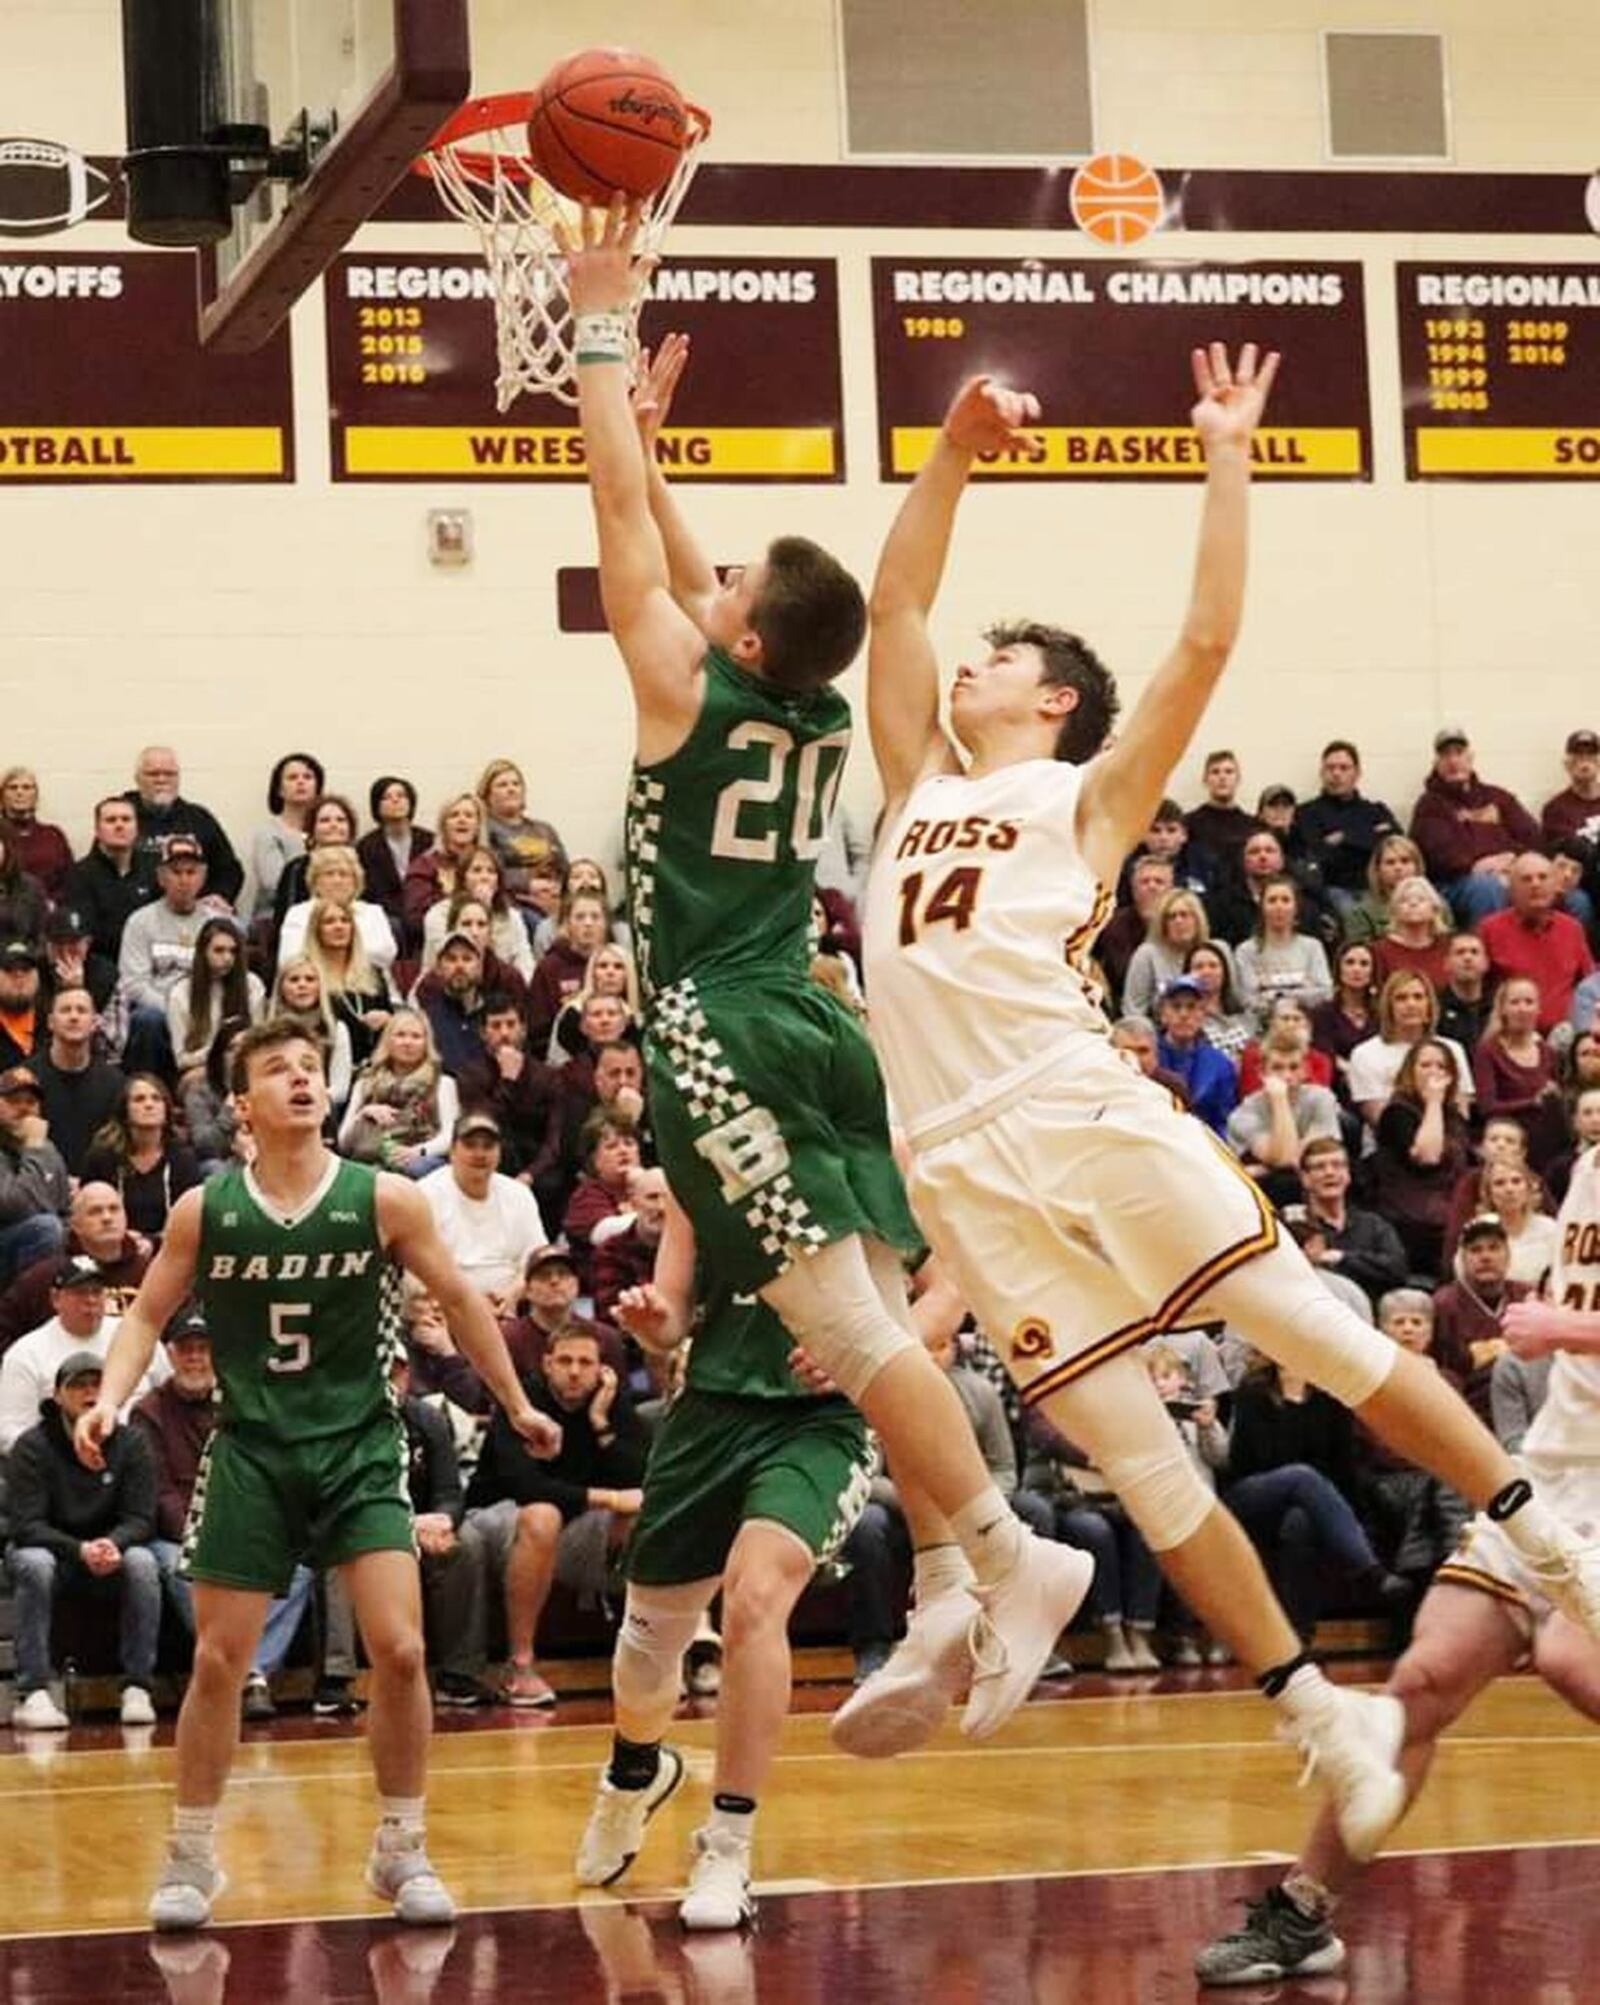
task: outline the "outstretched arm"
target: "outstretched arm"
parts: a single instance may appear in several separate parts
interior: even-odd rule
[[[1147,686],[1116,743],[1088,772],[1078,806],[1078,830],[1085,857],[1102,882],[1112,882],[1165,794],[1170,774],[1187,748],[1230,655],[1241,625],[1246,571],[1250,447],[1278,369],[1279,355],[1271,352],[1258,366],[1256,345],[1246,344],[1234,369],[1221,342],[1192,352],[1197,401],[1191,417],[1205,449],[1207,480],[1192,594],[1178,643]]]
[[[656,441],[669,416],[673,398],[689,358],[690,344],[686,334],[668,333],[654,355],[644,352],[641,378],[632,395],[632,405],[645,461],[649,507],[664,546],[672,598],[699,629],[704,627],[709,602],[718,589],[718,577],[689,528],[661,470],[655,451]]]
[[[1039,416],[1038,402],[1030,394],[1008,390],[981,375],[963,384],[949,408],[932,452],[903,501],[881,554],[871,594],[867,716],[886,805],[892,809],[926,772],[958,769],[954,748],[939,723],[939,673],[926,624],[943,575],[956,512],[976,454],[1001,448],[1022,424]]]
[[[641,756],[653,760],[675,749],[698,715],[701,700],[700,665],[705,645],[699,629],[672,599],[667,551],[651,510],[645,458],[630,401],[626,314],[646,275],[635,253],[639,216],[617,197],[607,212],[582,211],[577,233],[561,236],[576,329],[579,405],[589,486],[598,532],[602,599],[607,621],[630,675],[639,715]]]

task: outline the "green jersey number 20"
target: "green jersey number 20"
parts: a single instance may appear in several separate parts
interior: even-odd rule
[[[746,809],[771,809],[782,800],[788,784],[791,764],[795,767],[794,803],[789,832],[789,849],[794,860],[813,862],[821,852],[838,794],[850,739],[849,731],[836,731],[804,743],[795,761],[795,738],[781,727],[761,720],[746,720],[729,731],[727,745],[734,752],[761,746],[768,758],[765,773],[728,783],[719,793],[711,843],[712,855],[729,860],[771,864],[780,858],[780,835],[775,816],[764,817],[768,824],[760,834],[740,832],[741,817]]]

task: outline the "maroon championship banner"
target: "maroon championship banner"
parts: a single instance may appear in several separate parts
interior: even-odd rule
[[[1202,479],[1204,459],[1187,415],[1193,401],[1190,350],[1210,340],[1282,349],[1286,364],[1254,449],[1256,474],[1290,480],[1371,480],[1372,464],[1362,269],[1358,263],[1267,262],[1232,264],[1165,262],[880,258],[872,261],[881,474],[888,481],[913,478],[932,448],[944,410],[963,379],[984,371],[1040,396],[1042,419],[1007,453],[979,463],[975,477],[1048,480]]]
[[[1407,478],[1412,479],[1600,479],[1600,269],[1593,265],[1474,265],[1401,262],[1396,269]]]
[[[495,322],[487,268],[470,255],[344,255],[331,265],[325,284],[333,475],[336,480],[578,481],[583,478],[582,443],[573,409],[550,397],[522,397],[503,416],[495,410]],[[830,259],[671,259],[656,273],[640,323],[646,346],[675,330],[689,335],[693,353],[657,453],[670,477],[725,482],[839,482],[845,477],[836,265]]]
[[[286,326],[255,354],[226,358],[206,353],[197,342],[194,260],[173,252],[94,252],[72,255],[13,252],[0,257],[0,483],[51,482],[118,483],[293,480],[292,355]]]

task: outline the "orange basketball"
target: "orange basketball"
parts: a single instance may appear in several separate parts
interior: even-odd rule
[[[1158,174],[1135,157],[1119,154],[1100,154],[1077,169],[1070,187],[1070,209],[1079,227],[1101,244],[1120,246],[1135,243],[1159,227],[1165,214],[1165,196]]]
[[[584,49],[558,63],[543,80],[529,126],[529,150],[534,167],[559,193],[591,205],[605,206],[617,190],[640,199],[657,193],[671,177],[689,137],[689,119],[682,96],[658,64],[648,57],[621,48]]]

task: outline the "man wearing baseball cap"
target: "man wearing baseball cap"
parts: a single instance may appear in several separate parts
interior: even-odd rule
[[[9,1453],[18,1437],[36,1420],[41,1400],[47,1398],[63,1359],[82,1352],[104,1359],[119,1320],[107,1314],[105,1274],[98,1262],[84,1254],[64,1256],[56,1269],[50,1293],[51,1318],[12,1345],[0,1362],[0,1456]],[[171,1367],[159,1353],[139,1391],[168,1377]]]
[[[1564,841],[1579,841],[1585,846],[1590,874],[1600,854],[1600,732],[1582,727],[1569,733],[1564,744],[1564,762],[1568,783],[1565,789],[1546,802],[1541,813],[1541,826],[1547,850]]]
[[[156,1717],[150,1695],[159,1637],[161,1602],[160,1574],[150,1544],[155,1522],[155,1471],[146,1440],[134,1429],[119,1430],[108,1445],[104,1470],[89,1470],[76,1456],[72,1429],[100,1395],[102,1356],[87,1348],[71,1351],[60,1361],[31,1423],[12,1448],[9,1471],[12,1535],[7,1557],[16,1592],[17,1703],[10,1722],[14,1728],[62,1730],[70,1723],[51,1698],[50,1632],[57,1596],[117,1598],[120,1610],[121,1719],[128,1725],[151,1725]]]
[[[45,1007],[39,954],[33,942],[18,938],[0,939],[0,1069],[27,1062],[44,1042]]]
[[[464,1111],[455,1121],[447,1167],[422,1180],[420,1187],[452,1257],[475,1288],[488,1296],[498,1315],[513,1315],[526,1260],[548,1238],[535,1199],[528,1187],[499,1172],[501,1133],[497,1118],[485,1108]]]
[[[1205,990],[1193,975],[1181,974],[1165,983],[1158,1002],[1160,1033],[1157,1049],[1158,1065],[1180,1078],[1189,1097],[1190,1109],[1219,1135],[1225,1134],[1227,1121],[1239,1099],[1238,1074],[1232,1061],[1204,1038],[1203,1030],[1207,1007]]]
[[[39,1082],[28,1067],[14,1064],[0,1072],[0,1287],[8,1286],[17,1273],[35,1261],[60,1251],[66,1238],[63,1217],[69,1204],[70,1184],[66,1165],[49,1139],[48,1125],[42,1113]]]
[[[211,902],[204,899],[207,883],[206,853],[193,835],[175,833],[161,847],[156,873],[161,897],[133,913],[123,931],[119,959],[119,980],[131,1014],[123,1061],[126,1071],[150,1070],[171,1081],[175,1069],[168,1023],[168,1002],[177,985],[190,974],[201,927],[214,914]]]
[[[1471,925],[1509,903],[1508,876],[1517,853],[1539,846],[1538,824],[1511,792],[1478,779],[1466,729],[1454,725],[1441,728],[1433,740],[1434,762],[1414,809],[1410,834],[1424,855],[1429,875],[1448,898],[1460,924]]]
[[[85,911],[64,904],[50,914],[44,925],[43,979],[48,998],[65,988],[82,986],[91,993],[97,1013],[107,1008],[115,990],[118,970],[115,961],[94,949],[93,925]]]
[[[1441,1368],[1454,1371],[1462,1382],[1467,1400],[1482,1417],[1490,1417],[1490,1384],[1494,1360],[1506,1348],[1502,1327],[1505,1309],[1535,1292],[1527,1284],[1509,1280],[1510,1248],[1504,1224],[1495,1213],[1480,1213],[1468,1221],[1461,1231],[1456,1275],[1435,1291],[1435,1333],[1433,1353]]]

